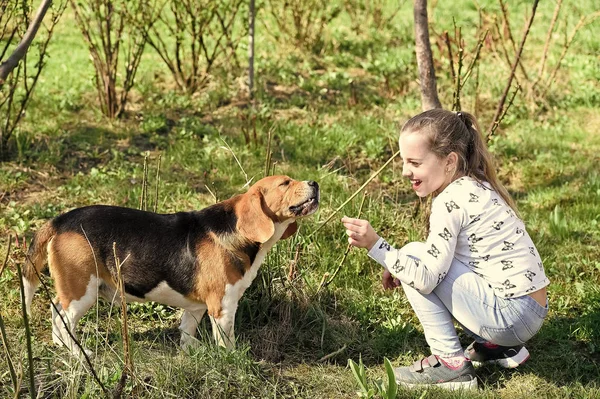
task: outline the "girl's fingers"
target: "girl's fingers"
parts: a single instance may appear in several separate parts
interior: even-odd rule
[[[341,220],[344,225],[357,226],[363,226],[368,223],[367,221],[360,219],[350,218],[346,216],[344,216]]]

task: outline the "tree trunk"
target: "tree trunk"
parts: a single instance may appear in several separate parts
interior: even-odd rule
[[[435,72],[433,64],[433,59],[428,29],[427,0],[414,0],[415,41],[416,55],[419,72],[421,96],[422,98],[422,107],[423,111],[436,108],[442,108],[437,92]]]
[[[22,39],[13,52],[6,61],[0,64],[0,87],[1,89],[7,77],[24,57],[40,26],[47,11],[52,4],[52,0],[43,0],[38,9],[35,16]]]

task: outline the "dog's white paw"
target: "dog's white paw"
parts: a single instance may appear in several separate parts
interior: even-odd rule
[[[181,349],[185,352],[189,352],[189,351],[199,347],[201,343],[198,339],[187,334],[183,333],[182,334],[180,341],[180,345]]]

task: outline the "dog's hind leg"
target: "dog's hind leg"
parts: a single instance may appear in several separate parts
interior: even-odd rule
[[[62,343],[76,355],[81,355],[79,346],[74,340],[76,326],[81,317],[96,303],[100,288],[106,277],[111,278],[103,264],[97,262],[93,251],[85,237],[77,233],[71,232],[65,232],[55,236],[48,248],[48,262],[51,273],[54,279],[57,296],[57,311],[53,311],[52,323],[53,327],[53,340]]]
[[[193,344],[196,340],[195,338],[198,324],[204,315],[207,309],[206,305],[200,305],[198,308],[188,309],[185,310],[182,316],[181,321],[179,328],[181,332],[180,344],[182,348],[186,348]]]
[[[23,276],[22,282],[23,280],[24,295],[27,315],[31,318],[31,306],[34,294],[39,284],[39,280],[35,281],[30,280],[24,277]]]
[[[96,303],[97,295],[97,289],[98,279],[94,276],[90,276],[84,295],[75,300],[65,301],[63,297],[56,305],[58,312],[52,306],[52,319],[53,341],[61,345],[65,345],[74,355],[80,355],[80,349],[72,337],[76,337],[75,329],[82,316]]]
[[[58,312],[61,312],[61,315],[65,313],[62,310],[62,306],[57,298],[55,298],[50,306],[52,318],[51,317],[52,331],[52,339],[54,343],[58,346],[64,346],[63,333],[63,329],[61,329],[62,322]],[[65,322],[67,321],[65,318]]]

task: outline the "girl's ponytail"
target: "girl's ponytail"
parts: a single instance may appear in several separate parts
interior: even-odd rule
[[[515,212],[518,216],[518,210],[514,201],[504,186],[502,185],[497,176],[492,154],[489,152],[481,134],[475,117],[469,113],[462,112],[457,113],[458,118],[463,122],[469,133],[465,154],[465,167],[464,174],[472,177],[479,181],[487,181],[493,188]]]

